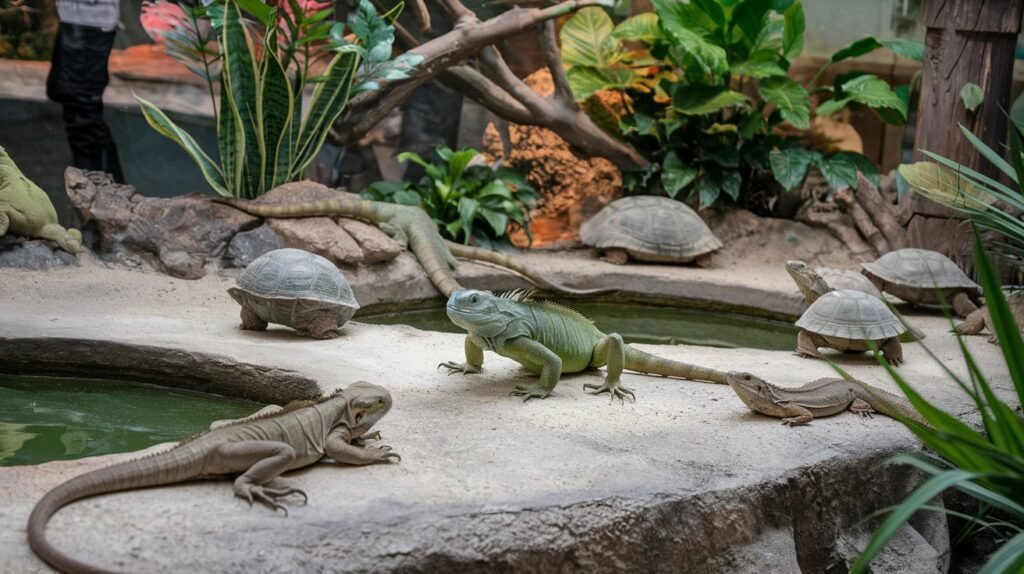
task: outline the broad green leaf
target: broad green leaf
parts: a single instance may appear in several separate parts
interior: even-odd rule
[[[885,81],[871,74],[865,74],[856,77],[844,83],[841,88],[843,98],[868,106],[880,116],[884,121],[897,125],[906,124],[907,108],[906,103],[893,91]]]
[[[580,102],[605,89],[625,89],[633,83],[635,76],[634,70],[623,68],[624,69],[606,68],[600,69],[587,66],[574,65],[567,72],[567,77],[575,99]]]
[[[963,87],[960,92],[960,97],[966,109],[971,112],[975,111],[980,107],[984,100],[984,93],[981,87],[977,84],[968,82]]]
[[[855,187],[857,183],[857,166],[847,156],[840,154],[820,157],[816,160],[816,164],[830,186],[835,190],[845,187]]]
[[[461,228],[464,233],[464,243],[468,244],[472,235],[473,221],[477,212],[478,202],[471,198],[463,197],[459,199],[458,208],[459,216],[461,223]]]
[[[670,0],[652,2],[663,28],[667,30],[663,25],[666,19],[688,28],[702,36],[707,36],[722,27],[725,21],[724,13],[716,0],[697,0],[687,3]]]
[[[772,0],[741,0],[732,11],[731,22],[735,28],[742,32],[742,42],[747,45],[753,45],[768,22],[768,15],[772,8]]]
[[[291,123],[299,119],[293,110],[294,98],[290,81],[279,59],[277,49],[265,49],[260,64],[259,96],[257,102],[257,112],[262,119],[262,127],[266,150],[263,179],[259,190],[268,190],[289,181],[292,156],[296,151],[296,145],[292,137]],[[276,28],[267,32],[265,40],[268,45],[276,46],[277,42]]]
[[[468,167],[473,158],[480,154],[476,150],[467,148],[462,150],[454,151],[449,150],[450,153],[444,158],[448,163],[448,170],[447,177],[450,183],[455,184],[462,176]]]
[[[270,5],[266,4],[260,0],[233,0],[241,9],[256,17],[258,21],[266,27],[272,27],[276,16],[275,11]]]
[[[720,179],[715,172],[705,172],[697,183],[697,188],[700,207],[709,207],[713,205],[718,198],[722,190],[722,185]]]
[[[602,68],[618,61],[622,51],[617,40],[612,37],[613,21],[601,7],[592,6],[581,9],[567,21],[560,31],[563,61],[573,66],[579,65]]]
[[[670,151],[665,157],[662,164],[662,170],[661,179],[662,185],[669,197],[675,198],[678,193],[695,179],[698,174],[698,170],[694,167],[683,162],[674,151]]]
[[[760,93],[765,100],[778,108],[783,119],[799,129],[809,129],[810,103],[808,93],[801,85],[785,76],[777,76],[760,80]]]
[[[792,61],[802,52],[803,46],[803,39],[805,31],[805,19],[802,4],[796,1],[784,11],[783,46],[783,55],[787,60]]]
[[[734,76],[738,76],[742,75],[760,79],[775,76],[786,76],[786,72],[781,65],[778,53],[774,51],[761,49],[754,52],[745,60],[735,63],[730,67],[730,71]]]
[[[619,39],[641,41],[648,45],[652,45],[662,38],[662,33],[658,23],[658,17],[656,13],[652,12],[645,12],[628,18],[617,25],[611,33],[612,37]]]
[[[831,63],[836,63],[845,59],[854,58],[864,55],[882,47],[882,43],[870,35],[855,41],[847,47],[841,49],[834,53],[830,59]]]
[[[826,116],[839,112],[844,108],[852,101],[851,98],[834,98],[823,102],[816,107],[815,112],[817,115]]]
[[[962,206],[978,209],[985,209],[994,199],[977,187],[968,179],[945,166],[930,162],[917,162],[910,164],[901,164],[898,168],[899,174],[913,187],[920,193],[941,204],[952,206]]]
[[[873,161],[861,153],[842,151],[834,155],[842,155],[855,165],[857,170],[862,174],[877,188],[881,187],[881,177],[877,167]]]
[[[495,235],[499,237],[505,234],[509,219],[508,215],[487,209],[480,209],[479,214],[487,221]]]
[[[221,163],[220,168],[224,178],[224,185],[230,191],[229,195],[236,197],[241,197],[240,183],[244,159],[240,159],[238,155],[240,150],[244,151],[239,142],[244,141],[245,135],[242,126],[238,124],[237,115],[231,105],[231,99],[228,93],[228,81],[220,81],[220,108],[217,118],[217,137],[218,149]]]
[[[152,103],[138,96],[134,96],[139,103],[143,115],[147,122],[154,130],[173,141],[183,148],[198,166],[204,177],[213,190],[222,196],[229,197],[233,195],[225,186],[223,175],[217,165],[201,148],[191,136],[172,121],[157,107]]]
[[[882,45],[891,51],[901,56],[920,62],[924,60],[925,45],[921,42],[903,39],[889,39],[880,41]]]
[[[713,113],[727,107],[738,106],[745,106],[747,102],[746,98],[742,93],[727,89],[723,87],[677,85],[673,95],[673,105],[676,110],[686,115],[701,115]]]
[[[728,68],[728,62],[726,52],[724,48],[713,43],[689,27],[690,22],[683,13],[688,11],[689,5],[671,0],[651,0],[659,17],[659,23],[664,31],[668,33],[675,41],[679,48],[692,56],[705,73],[716,75],[726,72]]]
[[[738,199],[741,190],[742,182],[742,177],[738,170],[727,170],[722,173],[721,182],[721,189],[734,201]]]
[[[777,182],[787,191],[794,189],[801,184],[811,164],[820,154],[811,151],[801,147],[792,147],[783,149],[774,150],[768,155],[773,174]]]

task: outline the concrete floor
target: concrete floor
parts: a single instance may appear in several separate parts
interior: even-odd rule
[[[441,360],[462,359],[462,336],[350,322],[338,340],[306,340],[281,327],[262,333],[238,331],[238,307],[224,292],[234,281],[216,276],[190,281],[85,263],[82,267],[36,272],[5,269],[0,276],[0,372],[14,340],[70,338],[172,350],[217,354],[231,361],[293,370],[318,381],[325,392],[361,379],[387,386],[396,404],[378,428],[403,459],[400,463],[361,468],[322,464],[286,477],[310,495],[309,506],[292,506],[288,518],[234,498],[228,481],[201,482],[101,496],[75,503],[58,513],[50,523],[48,538],[63,552],[97,566],[129,572],[448,571],[610,572],[615,571],[769,572],[821,571],[846,563],[867,538],[863,518],[899,500],[916,483],[913,473],[882,463],[892,453],[917,449],[919,444],[900,424],[883,416],[865,420],[847,412],[797,429],[748,411],[728,387],[626,373],[622,383],[635,389],[638,401],[621,404],[585,394],[582,384],[600,382],[601,372],[565,376],[549,399],[524,403],[507,392],[532,377],[512,361],[488,353],[483,374],[450,377],[435,367]],[[652,288],[687,294],[709,294],[738,305],[763,306],[777,314],[789,314],[800,304],[781,267],[700,270],[657,266],[619,267],[540,254],[530,260],[557,278],[598,277],[613,283],[623,277]],[[25,520],[39,496],[71,476],[129,457],[120,455],[0,470],[0,552],[8,572],[48,571],[25,544]],[[917,343],[906,345],[902,374],[930,399],[971,421],[972,407],[941,369],[965,373],[960,352],[944,318],[912,313],[911,322],[928,335],[925,343],[943,365],[934,362]],[[777,384],[793,386],[834,373],[824,361],[800,359],[789,352],[645,345],[647,352],[721,369],[750,370]],[[945,568],[943,521],[922,520],[902,534],[896,549],[882,558],[877,571],[936,572]],[[1012,389],[999,348],[976,336],[967,343],[1004,396]],[[835,357],[841,366],[871,384],[896,391],[887,374],[866,355]],[[370,271],[354,277],[358,297],[396,288],[413,297],[430,289],[420,277],[400,287],[378,284]],[[490,286],[495,272],[469,264],[461,270],[467,282]]]

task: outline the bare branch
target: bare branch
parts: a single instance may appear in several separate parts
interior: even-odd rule
[[[420,28],[421,31],[426,32],[431,28],[431,20],[429,12],[424,0],[412,0],[409,5],[415,19]]]
[[[470,66],[461,65],[452,67],[438,77],[447,86],[470,98],[501,118],[514,123],[529,124],[534,120],[530,111],[508,93],[478,71]]]
[[[561,55],[555,31],[554,22],[549,20],[543,23],[539,28],[538,39],[546,65],[551,74],[555,89],[554,96],[562,101],[575,107],[577,106],[561,59]]]
[[[451,18],[459,23],[468,23],[478,19],[475,13],[462,4],[460,0],[438,0],[438,2],[448,15]]]
[[[509,93],[532,113],[539,116],[552,114],[552,110],[548,101],[528,86],[511,71],[504,59],[495,47],[489,46],[481,50],[480,59],[489,75],[497,85]],[[537,119],[528,123],[533,125]]]

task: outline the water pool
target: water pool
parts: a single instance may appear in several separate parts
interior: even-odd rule
[[[614,332],[620,334],[627,343],[670,344],[687,344],[731,348],[753,348],[769,350],[791,350],[795,348],[798,329],[788,322],[729,313],[715,312],[652,304],[621,302],[570,301],[565,303],[591,319],[600,330],[607,333]],[[388,325],[403,324],[424,330],[457,333],[465,332],[448,320],[443,304],[425,308],[409,309],[392,312],[366,312],[357,314],[353,320],[366,323]]]
[[[261,408],[262,404],[156,386],[103,380],[0,375],[0,466],[28,465],[57,460],[67,460],[105,454],[136,451],[162,442],[176,441],[207,428],[213,420],[246,417]]]

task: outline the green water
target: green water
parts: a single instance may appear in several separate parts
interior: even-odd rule
[[[66,460],[111,453],[136,451],[162,442],[176,441],[207,428],[214,420],[246,417],[260,409],[261,404],[153,386],[109,381],[0,375],[0,466],[29,465],[55,460]]]
[[[572,307],[594,321],[595,325],[605,333],[619,333],[627,343],[671,344],[692,344],[706,346],[732,348],[753,348],[769,350],[791,350],[795,348],[798,329],[789,323],[734,314],[712,312],[650,304],[597,302],[571,302]],[[400,312],[359,315],[355,320],[373,324],[404,324],[424,330],[458,333],[465,332],[448,320],[443,305],[424,309],[404,310]]]

